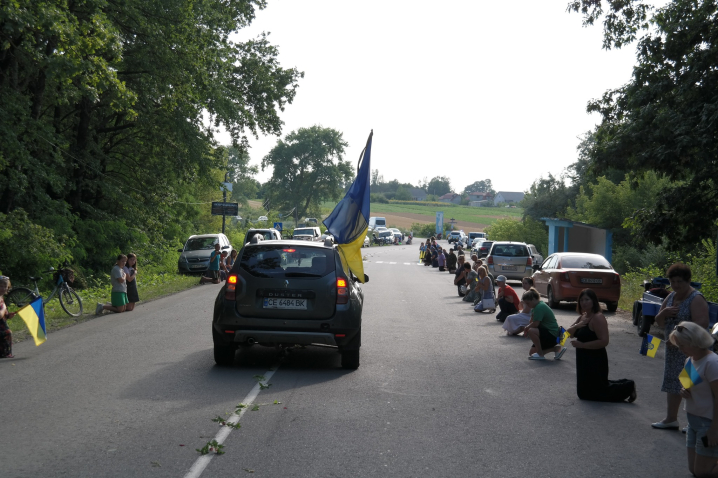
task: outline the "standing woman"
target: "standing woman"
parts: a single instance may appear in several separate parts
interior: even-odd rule
[[[125,311],[131,311],[134,309],[135,303],[140,301],[138,294],[136,277],[137,273],[137,256],[133,253],[129,253],[127,257],[127,262],[123,268],[125,272],[126,276],[128,304],[126,306]]]
[[[230,254],[226,262],[228,272],[230,271],[234,264],[236,260],[238,253],[236,249],[233,249]]]
[[[709,324],[709,312],[708,305],[703,295],[691,286],[691,270],[686,264],[676,263],[669,267],[667,274],[673,291],[663,302],[660,310],[655,319],[659,326],[665,326],[665,336],[668,337],[678,323],[685,321],[693,322],[705,329]],[[682,389],[678,376],[683,368],[687,356],[677,347],[667,340],[665,352],[664,379],[661,391],[667,392],[667,410],[666,417],[662,420],[652,424],[652,428],[665,429],[679,429],[678,412],[681,401],[680,393]]]
[[[11,286],[9,277],[5,276],[0,276],[0,358],[15,358],[12,352],[12,333],[7,323],[8,319],[12,318],[15,314],[8,311],[3,298]]]
[[[576,350],[577,395],[582,400],[587,400],[607,402],[619,402],[627,400],[630,404],[637,399],[635,381],[624,379],[613,381],[608,379],[609,369],[606,348],[609,342],[608,324],[605,317],[602,313],[596,293],[591,288],[582,290],[578,298],[577,310],[581,315],[568,330],[571,336],[577,338],[571,344]]]

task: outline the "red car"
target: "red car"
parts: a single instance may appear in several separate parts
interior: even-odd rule
[[[556,308],[560,301],[577,301],[578,296],[583,289],[590,288],[595,291],[600,301],[605,303],[609,311],[613,312],[617,309],[621,288],[620,275],[614,271],[610,263],[601,255],[586,253],[554,253],[547,258],[533,275],[534,286],[540,294],[548,298],[548,305],[552,308]]]

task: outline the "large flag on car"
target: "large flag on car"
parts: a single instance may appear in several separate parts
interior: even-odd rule
[[[361,252],[361,248],[367,233],[370,210],[370,178],[371,173],[370,164],[373,130],[372,130],[360,158],[357,176],[345,196],[337,205],[332,212],[323,222],[327,229],[333,236],[335,242],[338,246],[344,261],[360,282],[364,283],[364,273]]]
[[[38,346],[46,341],[46,330],[42,297],[37,297],[29,304],[18,311],[17,313],[23,320],[26,324],[35,342],[36,346]]]

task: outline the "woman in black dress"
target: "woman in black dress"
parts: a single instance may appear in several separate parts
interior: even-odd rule
[[[579,294],[577,310],[582,314],[568,330],[571,336],[577,338],[570,343],[576,350],[577,395],[580,399],[587,400],[608,402],[635,401],[637,395],[634,381],[626,379],[614,381],[608,379],[609,370],[606,349],[609,342],[609,335],[607,322],[601,311],[598,299],[593,289],[585,289]]]
[[[137,273],[137,259],[135,254],[131,253],[127,255],[127,262],[124,267],[127,283],[127,291],[128,303],[126,306],[125,311],[131,311],[134,309],[135,303],[140,301],[138,294],[136,277]]]

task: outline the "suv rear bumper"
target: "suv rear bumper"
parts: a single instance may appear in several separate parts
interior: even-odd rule
[[[333,333],[309,332],[274,331],[266,330],[236,330],[234,334],[234,342],[267,343],[276,343],[306,345],[317,344],[332,346],[338,346]]]

